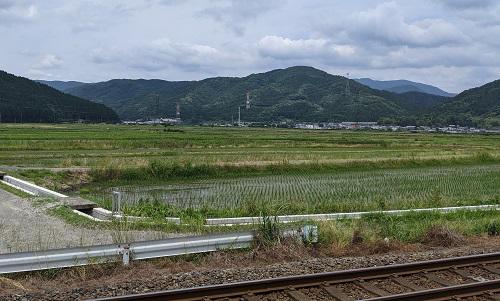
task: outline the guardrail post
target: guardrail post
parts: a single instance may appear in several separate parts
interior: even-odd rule
[[[130,262],[130,246],[128,245],[124,245],[122,248],[121,255],[122,253],[122,262],[124,266],[128,266]]]
[[[301,230],[302,238],[304,242],[311,243],[317,243],[318,241],[318,227],[315,225],[306,225],[301,228]]]
[[[121,192],[115,191],[113,191],[112,194],[112,215],[121,214],[121,198],[122,200]]]

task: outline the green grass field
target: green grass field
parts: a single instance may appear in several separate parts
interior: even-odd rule
[[[455,135],[342,131],[314,131],[279,129],[227,128],[193,127],[131,126],[117,125],[34,125],[0,124],[0,165],[11,165],[33,167],[58,167],[147,166],[152,159],[182,164],[189,162],[194,164],[264,165],[284,162],[293,164],[310,163],[340,163],[363,160],[372,161],[394,159],[441,159],[468,156],[481,152],[487,152],[496,157],[500,157],[500,135]]]
[[[24,167],[29,169],[13,171],[14,175],[29,179],[47,187],[62,190],[59,184],[73,182],[63,187],[110,207],[112,186],[126,193],[127,213],[151,217],[178,216],[189,218],[260,215],[264,210],[282,214],[318,213],[500,203],[500,135],[475,135],[423,134],[396,132],[342,131],[314,131],[283,129],[219,128],[188,126],[169,127],[157,126],[93,125],[10,125],[0,125],[0,165]],[[72,171],[34,170],[29,168],[69,168],[86,168],[83,176]]]

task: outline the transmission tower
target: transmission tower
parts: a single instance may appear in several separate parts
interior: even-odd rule
[[[250,109],[250,91],[247,91],[246,96],[246,109]]]
[[[154,94],[154,96],[156,103],[156,114],[157,118],[158,118],[162,117],[160,115],[160,95],[158,94]]]
[[[346,79],[345,94],[346,96],[350,96],[351,92],[350,94],[350,87],[349,83],[350,79],[349,78],[350,74],[348,73],[346,73]]]

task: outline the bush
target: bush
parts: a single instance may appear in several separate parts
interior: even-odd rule
[[[494,220],[490,222],[489,222],[486,228],[487,232],[489,236],[499,236],[500,234],[500,220]]]

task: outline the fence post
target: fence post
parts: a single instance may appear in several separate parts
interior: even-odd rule
[[[130,262],[130,246],[128,245],[124,245],[122,248],[122,262],[124,266],[128,266]]]
[[[112,215],[121,214],[121,192],[115,191],[113,191],[112,194],[113,198],[112,199]]]
[[[318,241],[318,227],[315,225],[306,225],[301,228],[301,230],[302,238],[304,242],[311,243],[317,243]]]

